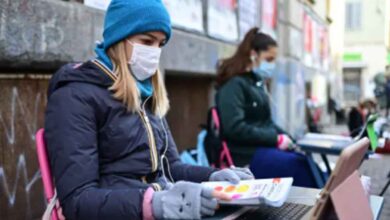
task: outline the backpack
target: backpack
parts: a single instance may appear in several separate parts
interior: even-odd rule
[[[207,124],[206,128],[207,132],[204,142],[204,145],[208,161],[214,167],[223,168],[233,166],[233,161],[229,150],[226,142],[221,138],[220,131],[220,122],[218,114],[216,107],[213,107],[208,111]]]
[[[187,164],[200,166],[204,166],[208,167],[209,165],[208,159],[205,150],[204,146],[205,140],[204,142],[207,131],[204,129],[202,129],[198,135],[196,148],[191,150],[184,150],[180,155],[181,160],[182,162]]]

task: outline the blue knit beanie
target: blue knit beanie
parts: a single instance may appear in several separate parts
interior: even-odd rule
[[[99,60],[103,61],[106,66],[112,70],[113,66],[106,52],[107,49],[116,43],[130,36],[147,32],[158,31],[165,33],[168,42],[171,35],[171,26],[170,17],[166,9],[161,0],[112,0],[106,12],[104,24],[103,39],[104,41],[96,46],[95,52]]]

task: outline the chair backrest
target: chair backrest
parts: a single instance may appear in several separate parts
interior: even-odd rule
[[[222,139],[222,148],[220,154],[219,162],[220,168],[231,167],[229,166],[234,166],[233,160],[231,156],[231,154],[226,141]],[[211,110],[213,120],[215,124],[215,126],[219,131],[218,130],[219,135],[221,134],[220,129],[221,129],[219,116],[216,108],[214,106]]]
[[[52,199],[56,199],[54,186],[49,161],[48,161],[46,145],[44,139],[44,129],[39,129],[37,133],[36,134],[36,147],[39,164],[44,190],[45,196],[47,200],[48,203],[52,203]],[[58,214],[57,209],[55,206],[51,214],[51,219],[54,220],[58,220]]]

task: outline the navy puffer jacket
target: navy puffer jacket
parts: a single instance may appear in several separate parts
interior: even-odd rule
[[[151,99],[146,103],[144,111],[137,113],[129,113],[121,102],[112,97],[112,93],[108,89],[113,83],[111,72],[96,60],[86,62],[80,65],[70,64],[64,66],[54,75],[49,85],[48,100],[45,122],[45,137],[52,169],[59,198],[66,219],[140,219],[142,215],[142,204],[144,191],[150,186],[157,190],[164,189],[164,182],[162,177],[160,157],[167,146],[168,150],[166,154],[170,165],[170,172],[174,181],[183,180],[197,182],[206,181],[214,170],[210,168],[193,166],[182,164],[179,159],[177,149],[165,120],[153,115],[149,109]]]

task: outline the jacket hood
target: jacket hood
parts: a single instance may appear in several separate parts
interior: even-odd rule
[[[76,82],[86,83],[93,84],[99,86],[108,88],[113,84],[112,73],[96,60],[88,61],[84,63],[70,63],[63,66],[53,75],[50,81],[48,89],[48,98],[56,90],[69,83]]]

